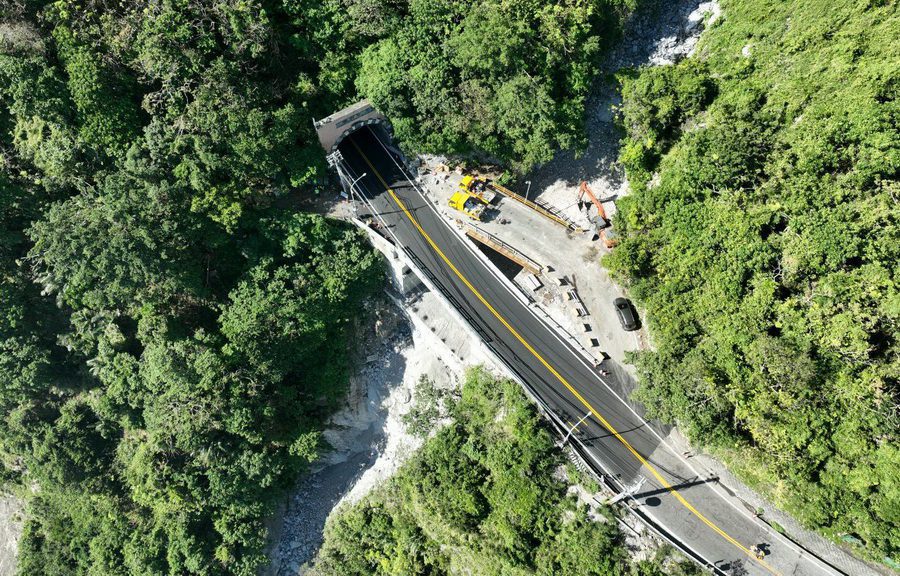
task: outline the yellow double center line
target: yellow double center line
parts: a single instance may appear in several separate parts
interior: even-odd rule
[[[552,366],[509,324],[456,267],[425,231],[356,143],[350,139],[351,143],[398,206],[424,239],[447,266],[472,293],[511,334],[561,383],[594,415],[597,419],[657,480],[671,494],[688,510],[701,521],[775,576],[781,576],[779,572],[763,560],[757,558],[755,554],[708,519],[683,497],[608,421]]]

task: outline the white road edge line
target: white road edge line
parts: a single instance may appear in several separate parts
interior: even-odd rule
[[[725,502],[763,530],[766,534],[783,541],[786,546],[793,549],[799,557],[812,558],[818,564],[836,576],[846,576],[815,554],[798,545],[744,508],[731,500],[735,497],[725,493],[716,483],[707,483],[711,490]],[[551,332],[563,345],[568,346],[587,369],[633,414],[658,438],[661,444],[700,478],[703,477],[686,458],[676,450],[641,416],[616,392],[612,389],[606,381],[594,372],[591,365],[544,320],[537,315],[531,307],[525,306],[535,318],[549,327]],[[373,136],[400,171],[406,176],[408,181],[445,226],[455,233],[454,229],[437,210],[409,172],[400,165],[378,136],[372,131]],[[496,272],[492,266],[486,266],[489,273],[499,280],[514,298],[521,300],[521,293],[517,294],[518,290],[508,286],[509,280]],[[468,242],[463,242],[465,246],[484,266],[484,262],[474,247]]]

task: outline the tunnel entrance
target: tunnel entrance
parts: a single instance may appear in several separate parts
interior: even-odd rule
[[[380,127],[390,136],[391,128],[387,118],[380,112],[376,110],[368,100],[362,100],[356,103],[336,112],[321,120],[314,120],[314,125],[320,142],[327,155],[335,152],[342,140],[355,131],[365,126]]]

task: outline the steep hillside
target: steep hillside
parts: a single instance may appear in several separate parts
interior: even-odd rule
[[[694,441],[722,456],[741,475],[810,525],[837,539],[854,542],[875,558],[900,557],[900,347],[898,340],[900,313],[900,102],[900,18],[896,2],[831,2],[816,0],[781,3],[723,0],[723,18],[705,33],[698,55],[673,67],[648,68],[621,75],[624,99],[620,118],[627,135],[621,156],[634,193],[621,201],[617,222],[624,241],[605,261],[647,311],[656,350],[637,356],[642,384],[639,396],[655,416],[680,423]]]

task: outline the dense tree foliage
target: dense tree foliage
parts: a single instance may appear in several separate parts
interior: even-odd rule
[[[318,452],[321,423],[344,389],[347,333],[380,278],[378,260],[348,228],[292,208],[279,197],[312,186],[324,173],[324,162],[310,122],[366,94],[395,121],[398,134],[413,147],[459,153],[483,152],[525,166],[547,159],[556,148],[578,145],[583,103],[602,42],[614,36],[626,2],[607,0],[538,1],[308,0],[179,1],[15,0],[0,3],[0,455],[23,485],[33,487],[20,557],[21,574],[251,574],[263,562],[264,520],[281,491]],[[497,516],[490,524],[511,543],[517,538],[512,521]],[[509,549],[510,558],[528,556],[522,540]],[[476,509],[454,513],[465,524]],[[488,493],[471,506],[489,505]]]
[[[617,223],[624,241],[606,261],[647,310],[656,350],[638,355],[642,399],[655,415],[680,422],[695,441],[714,449],[745,478],[766,491],[805,522],[835,537],[853,537],[874,557],[900,557],[900,348],[897,335],[900,318],[900,101],[900,17],[897,3],[803,1],[784,4],[723,0],[724,20],[707,32],[698,55],[674,67],[647,68],[623,77],[622,121],[627,134],[622,155],[635,194],[621,201]]]
[[[358,82],[360,91],[392,119],[397,137],[419,151],[461,154],[482,153],[523,170],[551,159],[556,150],[576,148],[584,143],[583,125],[584,103],[595,76],[601,47],[618,34],[622,14],[633,3],[629,0],[567,0],[559,3],[540,0],[410,0],[401,9],[390,12],[396,23],[382,39],[364,50]],[[386,7],[374,21],[388,21]]]
[[[35,492],[29,500],[19,566],[20,574],[252,574],[264,562],[265,522],[275,500],[319,450],[321,422],[345,389],[346,339],[365,299],[382,283],[376,256],[351,228],[272,203],[277,196],[312,183],[324,166],[310,122],[352,97],[354,61],[320,58],[336,37],[352,44],[352,31],[335,29],[326,38],[312,33],[307,18],[329,19],[328,7],[313,2],[61,2],[3,3],[0,28],[0,457]]]
[[[631,564],[611,511],[605,508],[599,518],[590,518],[587,509],[567,493],[568,486],[556,472],[565,461],[532,405],[513,381],[498,381],[482,369],[473,369],[467,376],[460,399],[450,404],[451,419],[389,483],[357,504],[347,506],[329,519],[323,546],[313,571],[319,576],[434,575],[463,573],[475,575],[643,576],[700,574],[692,564],[678,561],[662,551],[656,560]]]

